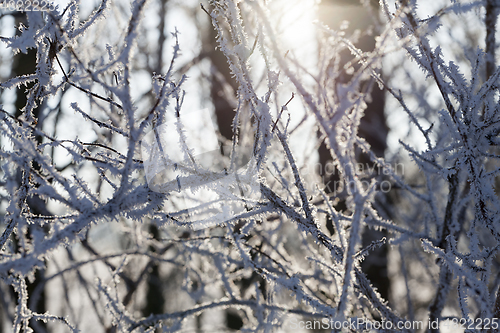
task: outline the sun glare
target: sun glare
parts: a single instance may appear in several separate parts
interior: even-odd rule
[[[278,0],[269,2],[269,9],[271,14],[271,18],[274,22],[276,26],[277,32],[284,47],[299,60],[307,62],[312,60],[316,60],[314,54],[316,53],[317,45],[315,30],[316,10],[317,0]]]

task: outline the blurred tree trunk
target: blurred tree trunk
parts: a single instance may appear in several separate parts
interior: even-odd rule
[[[147,317],[153,314],[160,314],[164,312],[165,302],[164,288],[160,274],[158,263],[152,261],[147,275],[146,288],[146,301],[142,311],[143,316]],[[165,32],[166,24],[167,6],[168,0],[159,0],[160,9],[158,14],[160,21],[158,27],[158,47],[156,55],[156,61],[153,70],[158,74],[162,74],[163,62],[164,45],[167,38]],[[158,240],[160,239],[159,231],[156,225],[150,223],[149,228],[149,232],[152,238]],[[150,246],[148,251],[156,252],[155,248]],[[155,331],[159,332],[159,328]]]
[[[37,49],[30,49],[26,54],[20,53],[14,56],[11,77],[35,73],[37,61]],[[15,117],[18,118],[24,113],[24,109],[27,103],[27,94],[34,84],[32,83],[25,86],[21,86],[16,89],[16,94],[15,109],[16,107]],[[50,215],[46,207],[46,203],[42,199],[37,196],[28,196],[27,203],[31,213],[35,216],[46,215]],[[44,269],[40,269],[36,271],[33,282],[27,281],[28,299],[33,300],[32,295],[37,286],[44,283]],[[31,309],[33,311],[39,313],[46,313],[45,294],[43,290],[39,298]],[[33,117],[37,122],[36,127],[40,129],[43,125],[43,120],[39,121],[41,117],[40,112],[41,108],[38,100],[37,102],[38,106],[32,111]],[[38,332],[46,332],[47,328],[46,324],[32,319],[29,326],[32,327]],[[28,25],[26,14],[21,15],[16,15],[16,27],[21,24]],[[38,228],[42,229],[42,227],[36,224],[29,225],[28,238],[31,235],[34,228]],[[33,161],[31,166],[34,171],[40,171],[40,167],[37,162]],[[42,144],[42,137],[37,134],[36,139],[38,144]],[[19,186],[21,185],[21,169],[17,175]],[[13,233],[14,240],[13,244],[17,245],[17,241]],[[31,170],[23,170],[28,173],[31,173]]]
[[[146,288],[146,303],[142,309],[142,313],[145,318],[153,314],[159,314],[163,313],[164,309],[165,301],[165,297],[163,291],[163,285],[159,270],[159,266],[156,262],[152,262],[150,266],[149,271],[147,275]],[[154,239],[159,239],[159,231],[157,227],[151,224],[149,227],[150,236]],[[150,245],[149,250],[152,253],[156,253],[156,249]]]
[[[217,33],[213,27],[211,22],[208,22],[207,34],[203,37],[203,48],[207,53],[211,63],[210,77],[210,96],[215,110],[215,114],[219,132],[226,140],[232,140],[233,133],[232,128],[232,124],[235,113],[235,106],[233,101],[236,99],[235,92],[237,89],[237,83],[231,76],[230,70],[225,55],[219,49],[215,49],[217,45],[216,41]]]
[[[371,25],[375,23],[368,9],[361,6],[361,2],[356,0],[323,0],[320,6],[319,19],[331,28],[338,30],[343,20],[349,21],[349,28],[345,31],[349,35],[358,29],[363,33]],[[379,157],[383,157],[387,146],[386,142],[388,131],[384,110],[385,100],[385,91],[379,89],[375,86],[371,91],[364,116],[361,120],[359,131],[359,136],[365,139],[370,145],[373,152]],[[389,300],[389,282],[387,267],[387,244],[373,251],[362,263],[362,268],[384,299]],[[325,190],[327,194],[335,193],[339,188],[338,184],[340,180],[337,170],[331,175],[326,174],[326,165],[333,162],[329,150],[323,141],[318,150],[319,160],[321,167],[320,174],[325,185]],[[365,229],[363,236],[363,247],[386,236],[386,232],[377,231],[370,229]],[[366,52],[373,51],[375,47],[375,41],[374,36],[362,34],[356,46]],[[358,162],[362,165],[364,170],[372,166],[369,156],[359,151],[357,153]],[[353,60],[353,56],[347,49],[341,53],[341,66]],[[348,83],[352,77],[344,71],[336,84]],[[340,211],[347,211],[345,201],[339,200],[335,207]],[[370,3],[372,12],[378,13],[379,7],[377,1]],[[327,227],[332,234],[334,233],[332,221],[328,218]],[[365,81],[365,85],[370,84]]]

